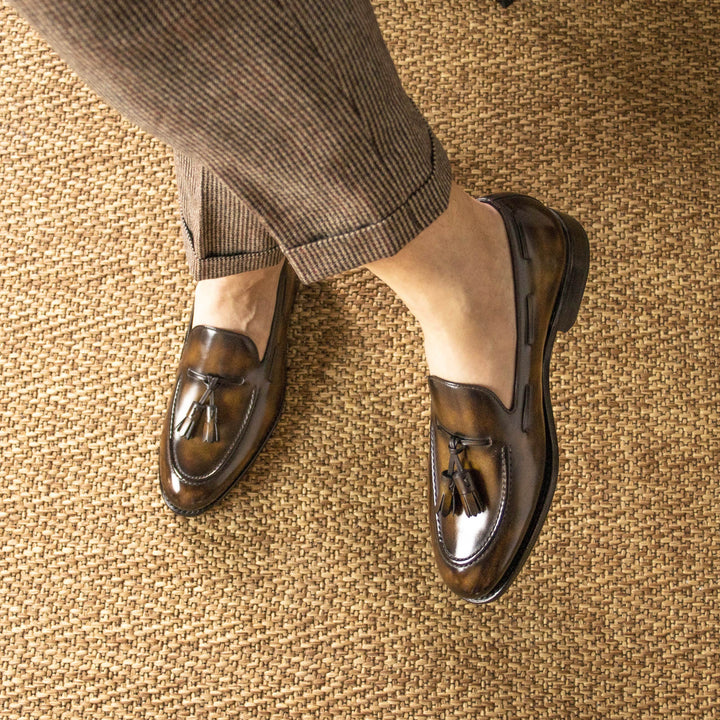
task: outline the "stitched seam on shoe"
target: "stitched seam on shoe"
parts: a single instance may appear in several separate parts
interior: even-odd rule
[[[444,555],[451,564],[459,568],[467,567],[476,561],[487,549],[490,543],[494,539],[504,514],[509,494],[508,488],[509,484],[508,479],[510,475],[510,450],[509,446],[504,446],[505,456],[503,466],[502,488],[500,504],[495,523],[483,544],[471,557],[461,561],[454,557],[449,551],[443,539],[440,520],[436,512],[435,519],[438,541]],[[435,447],[435,428],[431,428],[431,463],[433,498],[434,502],[437,489],[437,481]]]
[[[174,447],[171,434],[175,432],[175,412],[181,382],[177,381],[173,401],[170,422],[169,433],[170,437],[168,439],[173,467],[182,478],[186,484],[195,485],[203,484],[214,474],[226,464],[229,457],[235,450],[242,438],[250,416],[254,408],[257,392],[257,388],[253,388],[249,404],[241,425],[236,434],[234,442],[229,447],[221,459],[217,462],[212,470],[203,475],[191,475],[185,472],[180,468]]]

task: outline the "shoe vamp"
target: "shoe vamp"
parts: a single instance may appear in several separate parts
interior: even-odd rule
[[[215,475],[229,465],[235,466],[244,462],[243,456],[252,450],[243,448],[243,438],[254,407],[256,396],[255,388],[248,383],[239,386],[221,387],[215,391],[213,399],[216,414],[214,422],[208,414],[206,406],[199,411],[199,418],[191,433],[181,433],[177,428],[192,410],[193,402],[199,402],[203,392],[203,387],[186,381],[179,389],[173,417],[172,443],[174,464],[177,470],[186,480],[201,481]]]
[[[471,483],[477,492],[482,502],[482,510],[476,515],[467,515],[459,500],[455,500],[453,512],[444,517],[441,513],[436,513],[437,529],[441,545],[449,559],[460,563],[468,561],[481,554],[491,541],[496,531],[506,503],[508,489],[506,451],[503,445],[496,443],[488,447],[467,448],[464,453],[463,463]],[[445,433],[439,430],[436,437],[437,445],[434,486],[437,500],[438,479],[443,470],[448,467],[450,453]]]

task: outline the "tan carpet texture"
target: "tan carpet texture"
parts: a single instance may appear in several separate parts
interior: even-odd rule
[[[411,316],[369,273],[360,270],[301,290],[292,325],[287,405],[276,433],[245,482],[213,510],[195,520],[175,517],[162,503],[155,478],[158,436],[188,313],[192,285],[184,268],[171,151],[123,120],[87,90],[9,7],[0,12],[1,40],[0,347],[0,715],[3,719],[368,718],[720,718],[720,480],[718,468],[720,197],[720,3],[519,0],[507,11],[491,0],[377,0],[377,14],[406,87],[448,148],[459,183],[475,194],[512,189],[529,192],[582,219],[594,252],[586,299],[576,327],[555,346],[552,383],[561,452],[559,486],[544,531],[516,584],[496,605],[473,607],[453,597],[436,576],[426,525],[427,387],[421,335]]]

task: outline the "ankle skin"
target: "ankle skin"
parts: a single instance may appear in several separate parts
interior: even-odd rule
[[[477,202],[454,184],[447,210],[433,223],[394,256],[366,265],[370,270],[396,292],[419,322],[424,334],[426,354],[430,373],[454,382],[484,385],[494,391],[507,406],[511,403],[516,339],[513,276],[507,237],[503,221],[498,212],[489,205]]]
[[[274,313],[277,289],[283,262],[273,266],[240,274],[213,279],[200,281],[196,287],[193,326],[203,325],[235,332],[249,336],[256,345],[260,359],[264,356]]]

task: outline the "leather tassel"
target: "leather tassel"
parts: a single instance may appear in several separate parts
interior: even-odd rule
[[[459,493],[461,503],[466,514],[471,517],[479,514],[485,509],[484,504],[472,481],[468,471],[464,470],[462,471],[456,471],[453,476],[455,486]]]
[[[219,436],[217,424],[217,408],[213,403],[206,406],[206,414],[203,441],[209,443],[213,443],[219,441]]]
[[[177,432],[187,439],[190,439],[193,435],[198,422],[202,413],[203,405],[200,403],[194,400],[188,413],[178,425],[176,429]]]
[[[219,381],[218,377],[210,375],[205,376],[188,369],[188,375],[194,379],[200,379],[206,386],[205,391],[199,401],[194,401],[187,415],[178,425],[176,429],[185,439],[192,439],[201,416],[205,410],[205,422],[203,436],[203,442],[217,442],[219,438],[217,423],[217,408],[214,404],[214,391]]]
[[[455,489],[453,480],[447,472],[443,472],[439,483],[438,494],[438,500],[435,509],[436,514],[438,513],[445,517],[454,512],[455,506]]]
[[[438,491],[439,498],[434,511],[445,517],[456,510],[455,494],[458,493],[463,511],[470,517],[480,514],[485,508],[485,504],[473,481],[470,473],[463,465],[461,456],[465,451],[465,443],[480,446],[487,446],[492,443],[485,438],[464,440],[452,435],[449,442],[449,469],[443,472]]]

